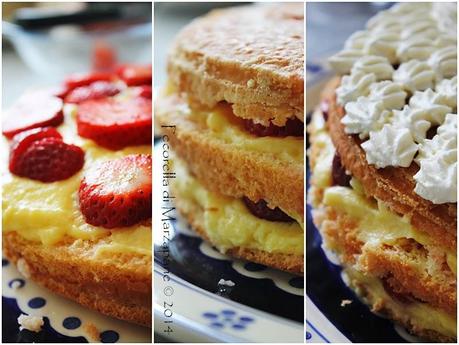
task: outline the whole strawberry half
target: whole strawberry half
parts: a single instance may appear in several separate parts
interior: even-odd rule
[[[152,217],[152,160],[151,155],[138,154],[104,162],[89,169],[81,182],[79,190],[79,199],[80,209],[87,223],[105,228],[128,227]]]
[[[34,128],[49,126],[59,126],[64,120],[62,109],[63,103],[61,99],[53,95],[48,91],[31,91],[20,97],[16,103],[2,115],[4,119],[2,129],[3,135],[10,139],[15,135],[23,131]]]
[[[77,126],[79,135],[86,138],[91,139],[101,146],[114,150],[120,149],[129,146],[151,144],[152,136],[152,100],[141,97],[136,97],[131,99],[123,99],[107,98],[96,100],[92,100],[81,103],[78,107],[77,116]]]
[[[142,65],[126,64],[118,67],[117,73],[120,78],[129,86],[151,85],[152,81],[152,65]]]
[[[28,137],[23,140],[24,144],[20,143],[16,145],[16,150],[12,149],[10,156],[9,168],[12,173],[18,176],[24,177],[43,182],[51,182],[68,179],[82,168],[84,163],[84,152],[79,146],[64,143],[60,137],[53,136],[33,140]]]
[[[65,100],[66,103],[71,103],[78,104],[83,102],[89,100],[99,99],[116,95],[120,92],[120,88],[115,84],[111,82],[103,81],[97,81],[87,86],[83,86],[75,88],[66,95]]]

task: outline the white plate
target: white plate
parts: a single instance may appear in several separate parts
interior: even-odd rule
[[[105,316],[97,312],[93,311],[37,285],[37,284],[21,275],[13,264],[4,259],[2,269],[2,296],[8,299],[10,303],[15,300],[19,308],[24,314],[49,318],[49,327],[53,330],[64,336],[71,337],[84,337],[89,342],[112,342],[129,343],[133,342],[140,343],[151,343],[151,329],[135,325]],[[87,325],[92,324],[98,332],[101,340],[95,339],[88,333]],[[12,317],[3,313],[3,318]]]
[[[169,190],[156,182],[153,202],[156,206],[153,213],[154,225],[155,258],[154,275],[154,334],[175,342],[289,342],[304,343],[304,301],[303,278],[241,260],[236,260],[218,252],[194,233],[180,216],[173,214],[177,219],[169,229],[164,229],[163,214],[166,203],[162,200],[163,192]],[[164,162],[156,158],[153,173],[154,181],[163,181],[162,173]],[[154,151],[155,157],[163,157],[162,142],[157,142]],[[217,284],[220,279],[231,280],[236,286],[228,287]]]

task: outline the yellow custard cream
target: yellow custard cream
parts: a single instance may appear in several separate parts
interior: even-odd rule
[[[192,212],[197,223],[201,224],[210,240],[214,244],[223,252],[230,248],[239,247],[262,250],[271,253],[278,253],[300,255],[304,254],[304,231],[298,222],[285,223],[267,221],[254,216],[248,211],[243,202],[238,199],[222,196],[209,191],[190,175],[182,163],[175,160],[174,167],[177,173],[177,177],[172,186],[182,207],[187,212]]]
[[[173,112],[188,119],[202,129],[202,134],[210,135],[213,139],[229,145],[235,149],[272,155],[273,159],[277,159],[288,162],[293,162],[296,164],[303,164],[304,160],[304,141],[302,137],[257,137],[244,130],[241,126],[233,122],[241,119],[235,119],[230,105],[226,103],[221,103],[210,109],[191,109],[188,104],[181,100],[174,99],[172,102],[174,106]],[[175,97],[172,87],[163,91],[162,97]]]
[[[382,202],[378,201],[375,203],[370,202],[364,195],[358,192],[359,187],[352,188],[339,186],[333,186],[325,189],[323,201],[324,205],[330,206],[339,211],[348,215],[358,223],[358,238],[368,245],[376,245],[380,243],[391,244],[395,243],[398,239],[405,238],[413,239],[424,246],[434,245],[432,240],[426,235],[413,227],[407,217],[402,217],[389,210]],[[447,263],[453,273],[456,273],[456,253],[444,249],[447,257]],[[352,183],[353,186],[358,186],[358,182],[353,178]]]
[[[329,206],[351,217],[358,223],[358,239],[369,245],[383,243],[390,244],[401,238],[410,238],[425,246],[434,244],[429,237],[412,226],[409,219],[398,215],[387,208],[383,202],[367,198],[364,193],[363,189],[357,179],[351,178],[351,187],[335,186],[331,186],[331,173],[332,161],[335,150],[330,137],[327,131],[321,113],[315,113],[311,124],[313,127],[315,145],[320,145],[320,154],[316,159],[317,163],[313,171],[315,187],[323,190],[323,195],[322,200],[316,202]],[[452,272],[456,273],[456,253],[454,252],[445,250],[448,265]]]
[[[387,294],[383,286],[382,282],[378,279],[369,275],[365,275],[351,268],[348,267],[344,269],[344,275],[346,283],[351,286],[365,302],[371,305],[377,304],[381,306],[388,305],[396,314],[400,318],[415,321],[417,327],[433,330],[451,337],[456,337],[456,319],[439,308],[435,308],[425,303],[417,302],[412,302],[408,304],[404,303],[400,303]]]
[[[93,141],[78,137],[76,126],[76,105],[66,105],[64,109],[65,122],[57,129],[63,135],[65,143],[72,143],[80,146],[85,152],[85,163],[82,170],[68,179],[51,183],[45,183],[12,175],[7,168],[7,156],[4,156],[2,177],[3,181],[3,232],[15,231],[28,240],[41,242],[45,245],[54,245],[68,236],[73,238],[93,241],[104,240],[96,254],[103,254],[111,251],[120,252],[128,252],[151,255],[151,225],[136,225],[128,228],[108,229],[93,226],[86,223],[79,209],[78,200],[78,188],[86,168],[104,160],[118,158],[135,153],[151,154],[151,145],[129,147],[118,151],[112,151],[98,146]],[[7,155],[8,142],[4,139],[2,154]]]
[[[272,154],[278,159],[300,163],[303,162],[303,138],[291,137],[280,138],[272,137],[257,137],[241,129],[230,122],[229,117],[232,116],[232,108],[227,104],[220,104],[211,110],[207,111],[201,111],[193,110],[190,115],[194,120],[205,121],[205,125],[213,135],[215,137],[233,147],[256,152]]]

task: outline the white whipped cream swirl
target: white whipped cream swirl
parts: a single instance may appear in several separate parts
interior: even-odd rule
[[[369,74],[361,72],[357,72],[347,76],[343,76],[340,87],[337,88],[336,92],[337,96],[337,100],[340,105],[343,105],[349,102],[357,100],[358,97],[363,96],[367,96],[370,91],[370,85],[376,81],[376,76],[372,73]]]
[[[432,124],[429,112],[423,109],[417,109],[407,105],[401,110],[395,110],[392,123],[396,128],[405,128],[409,130],[413,138],[416,143],[422,143],[426,138],[427,131],[431,128]]]
[[[358,135],[362,141],[361,147],[365,152],[367,162],[378,168],[391,167],[407,167],[415,162],[419,167],[419,171],[415,176],[416,186],[414,190],[420,196],[435,203],[456,202],[457,150],[457,12],[455,3],[400,3],[368,20],[366,29],[355,33],[348,39],[343,50],[330,59],[330,64],[342,77],[340,86],[336,91],[338,103],[344,107],[345,115],[341,120],[345,133]]]
[[[430,89],[428,89],[422,92],[418,91],[410,98],[409,103],[410,107],[420,109],[426,110],[430,115],[431,122],[435,124],[442,124],[447,113],[452,112],[452,108],[446,105],[445,102],[439,94]]]
[[[387,58],[379,56],[369,55],[361,58],[357,60],[352,68],[351,73],[352,74],[359,72],[367,73],[371,73],[375,75],[377,80],[386,80],[391,79],[393,74],[394,70],[392,66],[389,62]]]
[[[420,167],[419,171],[413,176],[416,182],[415,192],[422,197],[436,204],[451,202],[457,202],[457,114],[446,114],[445,121],[437,130],[437,134],[430,140],[426,140],[420,147],[418,156],[416,159]]]
[[[409,167],[417,151],[417,145],[414,141],[409,130],[405,128],[397,128],[387,123],[380,131],[369,132],[369,140],[365,141],[361,146],[366,151],[366,158],[369,164],[373,164],[377,168],[384,168],[389,166],[398,167]]]
[[[375,101],[382,101],[384,108],[388,110],[402,109],[406,102],[407,93],[403,90],[400,84],[387,80],[381,82],[375,83],[370,86],[370,92],[369,99]]]
[[[445,78],[451,78],[457,75],[457,50],[456,46],[447,46],[435,51],[430,57],[428,61],[429,64],[436,73],[437,80],[441,80]]]
[[[454,109],[458,108],[457,107],[457,76],[453,77],[455,78],[449,79],[445,79],[436,85],[436,91],[441,102],[446,105]]]
[[[373,101],[365,97],[359,97],[357,101],[347,103],[345,107],[346,114],[341,121],[345,126],[345,132],[348,134],[358,134],[361,139],[367,138],[370,131],[376,131],[383,127],[384,124],[387,123],[392,113],[384,109],[383,101]]]
[[[423,61],[415,60],[411,60],[401,64],[395,72],[393,76],[393,80],[403,85],[404,89],[412,93],[416,91],[421,91],[425,90],[429,88],[433,88],[435,77],[435,73],[427,63]]]
[[[415,59],[423,61],[428,59],[433,53],[436,49],[432,40],[424,37],[415,36],[408,39],[400,42],[397,51],[397,56],[400,62],[404,62]]]

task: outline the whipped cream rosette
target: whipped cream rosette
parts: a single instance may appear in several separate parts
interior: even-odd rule
[[[328,61],[340,76],[333,79],[323,89],[321,106],[314,112],[309,126],[311,181],[308,198],[312,208],[312,219],[320,232],[324,250],[330,251],[342,267],[346,282],[371,310],[400,324],[410,333],[434,342],[457,342],[457,72],[456,3],[401,3],[381,12],[367,23],[366,28],[352,35],[341,50]]]
[[[367,29],[359,31],[352,35],[345,44],[344,49],[329,59],[331,66],[342,76],[341,83],[336,92],[338,104],[344,107],[346,115],[342,118],[346,134],[357,134],[361,140],[369,140],[361,145],[366,153],[367,161],[379,168],[390,166],[408,167],[425,145],[426,135],[429,130],[434,131],[436,126],[443,126],[447,113],[451,117],[457,117],[457,65],[456,8],[455,4],[438,4],[422,3],[415,6],[408,4],[400,4],[373,17],[367,24]],[[422,192],[429,176],[420,165],[421,170],[415,177],[416,184],[415,192],[434,203],[457,202],[457,194],[455,189],[448,198],[436,196],[434,190],[428,193]],[[435,167],[439,174],[450,176],[451,165],[439,165]],[[383,150],[379,145],[387,142],[389,146]],[[447,132],[455,137],[457,133]],[[422,160],[415,159],[418,165]]]

